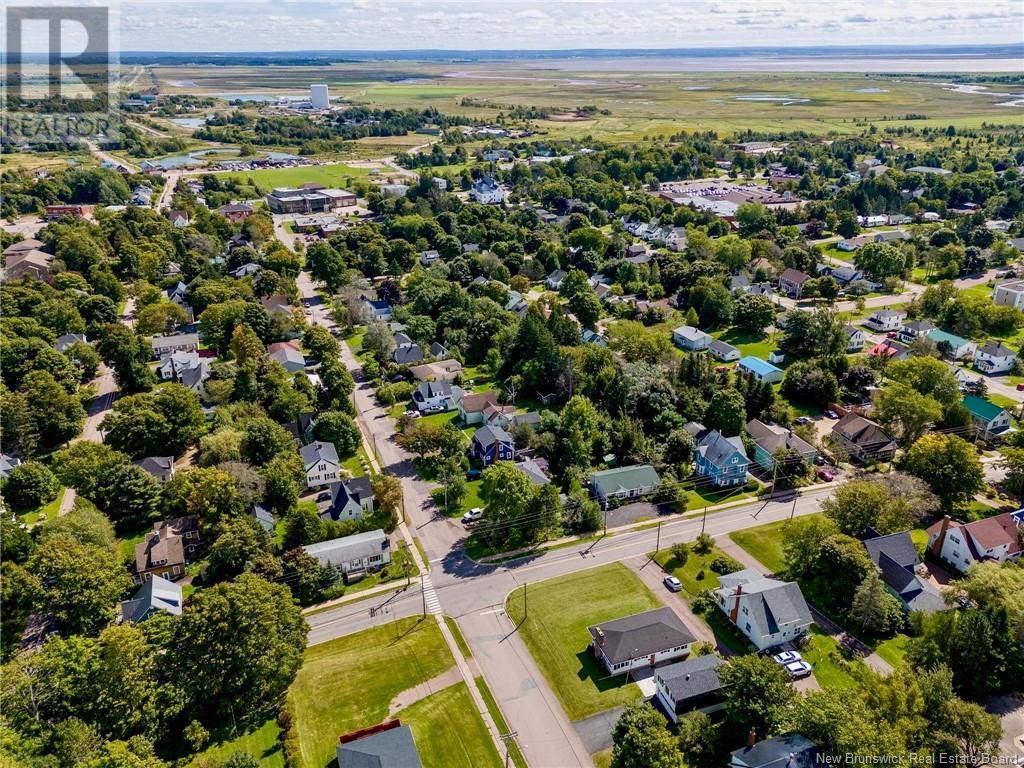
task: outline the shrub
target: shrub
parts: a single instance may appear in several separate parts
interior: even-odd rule
[[[711,552],[715,544],[714,538],[710,534],[702,533],[698,537],[694,543],[693,548],[694,552],[699,555],[705,555]]]
[[[688,560],[690,551],[690,547],[684,542],[678,542],[671,545],[670,550],[673,560],[680,566],[684,566]]]
[[[717,574],[722,575],[733,573],[743,570],[743,565],[733,558],[726,555],[721,555],[714,558],[709,565],[710,569]]]
[[[717,609],[713,590],[709,589],[704,589],[694,599],[691,606],[694,612],[700,614],[705,614],[712,613]]]

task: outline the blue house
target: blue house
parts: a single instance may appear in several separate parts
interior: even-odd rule
[[[721,488],[739,485],[746,483],[749,462],[742,439],[738,436],[726,438],[718,430],[711,430],[698,443],[696,454],[696,468],[698,475],[710,478],[713,485]]]
[[[783,371],[779,368],[764,360],[753,356],[746,356],[740,360],[737,367],[740,374],[744,376],[752,376],[759,381],[763,382],[774,383],[781,381],[783,377]]]
[[[487,425],[479,428],[473,433],[471,448],[471,455],[479,459],[486,467],[497,461],[510,460],[514,459],[515,447],[513,437],[501,427]]]

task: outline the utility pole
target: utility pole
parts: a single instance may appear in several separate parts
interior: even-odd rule
[[[779,461],[773,457],[773,476],[771,490],[771,494],[774,495],[776,491],[776,485]]]
[[[703,510],[702,521],[701,536],[705,533],[706,520],[707,512],[708,507],[705,505]]]
[[[660,550],[660,539],[661,527],[662,523],[659,519],[657,527],[657,534],[655,556],[656,556]]]
[[[506,749],[505,760],[505,768],[508,768],[510,756],[509,747],[509,742],[516,737],[517,733],[516,731],[511,731],[511,732],[500,734],[500,738],[504,744]]]
[[[606,507],[603,513],[603,531],[602,536],[607,536],[607,515],[608,511]]]
[[[789,521],[793,519],[795,515],[795,509],[797,500],[799,497],[799,492],[794,492],[794,496],[790,514]]]

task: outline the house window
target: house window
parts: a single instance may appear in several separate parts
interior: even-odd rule
[[[749,612],[747,607],[745,605],[742,610],[743,614],[745,615],[749,615]]]
[[[745,631],[749,633],[751,629],[751,626],[749,622],[748,621],[745,625]]]

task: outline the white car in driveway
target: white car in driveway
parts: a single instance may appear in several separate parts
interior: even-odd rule
[[[680,592],[682,588],[681,580],[674,576],[668,576],[663,581],[666,588],[673,592]]]
[[[812,675],[812,667],[806,661],[800,660],[787,663],[784,667],[789,674],[794,679],[798,679]]]
[[[466,524],[477,521],[483,517],[483,509],[479,507],[474,507],[463,515],[462,522]]]
[[[793,651],[786,651],[773,655],[772,657],[775,662],[783,666],[790,663],[803,660],[799,652]]]

